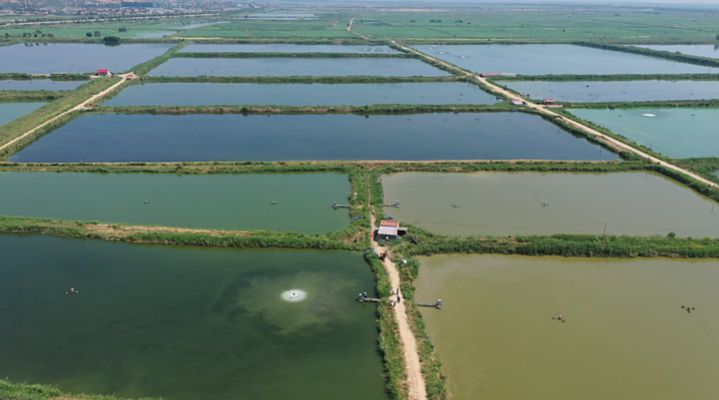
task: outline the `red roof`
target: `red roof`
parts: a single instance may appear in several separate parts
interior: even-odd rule
[[[98,69],[97,72],[97,74],[106,74],[110,72],[109,69]]]
[[[391,227],[398,228],[401,226],[400,225],[399,221],[391,220],[381,220],[380,225],[382,227]]]

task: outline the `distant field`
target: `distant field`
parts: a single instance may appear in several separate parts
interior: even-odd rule
[[[445,11],[422,12],[396,11],[371,12],[360,14],[355,22],[356,31],[373,37],[384,38],[450,39],[454,38],[499,39],[526,41],[615,41],[644,43],[693,41],[710,43],[715,40],[719,28],[716,22],[719,18],[719,10],[681,10],[589,7],[576,8],[543,6],[517,6]]]
[[[94,36],[95,32],[100,32],[99,37],[110,36],[117,36],[123,38],[150,38],[161,37],[165,34],[169,35],[192,24],[207,22],[207,20],[198,18],[184,19],[157,19],[138,22],[126,21],[95,23],[75,23],[51,25],[35,26],[0,27],[0,36],[23,37],[23,34],[30,35],[29,38],[41,38],[50,34],[58,39],[79,39],[88,38],[88,32]],[[125,27],[126,31],[121,33],[120,29]]]
[[[235,38],[277,38],[298,39],[345,38],[355,38],[346,29],[351,16],[339,15],[329,15],[317,19],[305,20],[261,20],[241,19],[233,20],[227,23],[201,27],[181,32],[178,36],[189,37],[212,37]]]

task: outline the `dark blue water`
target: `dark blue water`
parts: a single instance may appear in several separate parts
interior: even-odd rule
[[[365,117],[354,115],[275,115],[271,116],[213,115],[132,115],[98,114],[83,115],[35,142],[12,157],[13,161],[29,162],[132,161],[267,160],[422,160],[445,159],[513,159],[614,160],[618,156],[585,140],[574,136],[538,116],[522,113],[491,113],[389,115]]]

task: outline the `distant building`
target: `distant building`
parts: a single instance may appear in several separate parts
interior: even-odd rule
[[[407,233],[407,228],[401,227],[399,221],[391,220],[381,220],[379,229],[375,233],[375,240],[394,240],[399,238]]]
[[[98,76],[111,77],[112,75],[111,71],[108,69],[98,69],[95,75]]]

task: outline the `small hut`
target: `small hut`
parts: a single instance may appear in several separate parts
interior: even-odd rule
[[[407,233],[407,228],[401,227],[399,221],[391,220],[381,220],[379,229],[375,231],[375,236],[374,234],[376,240],[393,240],[398,239],[403,236]]]

